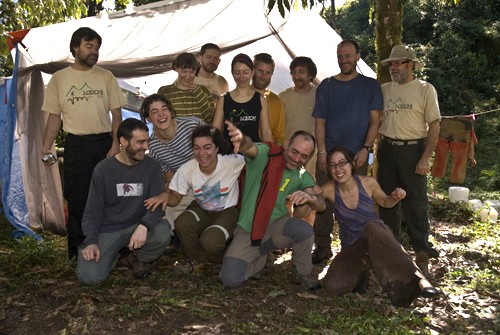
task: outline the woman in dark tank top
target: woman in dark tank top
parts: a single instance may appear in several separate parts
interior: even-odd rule
[[[253,63],[249,56],[243,54],[239,54],[234,57],[231,66],[232,74],[236,84],[236,88],[223,96],[218,100],[216,110],[214,117],[213,126],[224,132],[224,138],[230,140],[224,125],[224,120],[229,120],[236,126],[246,135],[250,137],[255,142],[273,142],[269,118],[267,100],[249,84],[253,74]]]

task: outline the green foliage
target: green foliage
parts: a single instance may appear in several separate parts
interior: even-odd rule
[[[468,203],[464,202],[460,202],[452,203],[446,198],[441,199],[437,198],[429,202],[429,212],[432,218],[438,221],[452,222],[453,223],[462,225],[466,225],[473,222],[475,213],[472,207]]]
[[[82,0],[46,0],[42,1],[34,0],[2,0],[0,3],[0,20],[2,24],[0,26],[0,76],[9,76],[12,72],[12,62],[6,42],[6,35],[10,32],[25,29],[38,27],[65,21],[69,19],[78,19],[87,15],[86,1]]]

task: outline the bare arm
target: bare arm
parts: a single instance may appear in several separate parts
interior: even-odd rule
[[[224,105],[224,96],[221,96],[217,101],[217,103],[213,119],[212,126],[220,130],[221,131],[223,131],[224,123],[224,113],[223,109]]]
[[[364,146],[369,146],[370,148],[373,144],[378,134],[379,129],[381,124],[381,110],[370,110],[370,123],[365,137]],[[354,159],[356,163],[356,167],[360,167],[367,162],[369,153],[367,149],[363,148],[357,152]]]
[[[391,208],[395,206],[398,202],[405,198],[406,194],[404,190],[400,188],[396,188],[390,195],[385,194],[378,183],[374,178],[370,177],[360,177],[362,181],[362,184],[365,189],[371,196],[378,205],[385,208]]]
[[[299,190],[286,197],[290,202],[296,206],[294,209],[294,216],[299,218],[304,217],[308,214],[311,209],[318,211],[324,211],[326,206],[322,195],[313,195],[313,188],[308,188],[303,191]]]
[[[417,174],[423,175],[427,175],[430,169],[429,160],[436,146],[438,140],[440,128],[440,119],[432,121],[429,125],[427,136],[426,144],[422,155],[417,164],[415,172]]]
[[[107,157],[113,156],[118,153],[120,149],[118,140],[117,135],[117,131],[119,126],[122,121],[122,115],[121,108],[118,108],[111,110],[112,120],[112,130],[113,142],[111,147],[107,154]]]
[[[56,114],[49,114],[45,129],[45,133],[44,138],[42,150],[42,155],[49,153],[59,130],[61,125],[61,116]]]
[[[271,129],[270,124],[269,114],[268,103],[266,99],[263,95],[260,95],[261,104],[262,108],[260,114],[260,125],[259,123],[262,140],[262,141],[267,142],[273,142],[273,138]]]
[[[258,152],[256,144],[247,136],[245,135],[236,127],[229,121],[225,121],[226,125],[227,125],[228,133],[236,151],[236,150],[245,156],[251,158],[255,158]]]
[[[318,152],[317,161],[319,165],[320,169],[326,173],[327,171],[326,154],[327,156],[326,147],[325,130],[325,126],[326,120],[317,118],[315,120],[315,135],[317,143]]]

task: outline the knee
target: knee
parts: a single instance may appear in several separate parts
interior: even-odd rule
[[[220,278],[224,285],[231,287],[236,287],[240,285],[246,281],[245,275],[248,264],[243,260],[232,257],[225,257],[222,265],[220,274]]]
[[[164,220],[162,220],[156,224],[153,229],[151,236],[152,238],[147,242],[150,243],[156,243],[160,245],[161,246],[165,246],[165,247],[169,245],[172,237],[172,234],[171,227],[168,221]]]
[[[314,235],[313,227],[305,221],[300,219],[294,218],[290,218],[285,224],[283,232],[285,236],[289,237],[294,242],[300,242],[313,237]]]
[[[95,285],[100,283],[107,279],[107,274],[103,274],[96,271],[90,267],[85,267],[85,270],[81,267],[77,267],[76,273],[77,277],[82,284],[92,286],[90,285]]]
[[[195,211],[187,209],[179,215],[175,221],[175,226],[177,234],[181,234],[189,232],[193,230],[195,231],[196,226],[200,220],[199,216]]]

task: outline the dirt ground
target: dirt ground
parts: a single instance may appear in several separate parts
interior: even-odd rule
[[[290,283],[290,253],[283,255],[272,255],[261,279],[249,281],[237,289],[226,289],[218,278],[218,266],[212,266],[190,275],[175,275],[171,270],[179,255],[165,255],[157,263],[155,273],[143,280],[133,278],[130,268],[119,266],[106,282],[95,287],[82,287],[71,270],[56,279],[49,276],[50,268],[34,268],[30,280],[20,282],[5,269],[0,274],[0,335],[41,334],[279,334],[463,334],[500,334],[500,294],[498,290],[490,292],[473,288],[465,288],[471,282],[467,276],[458,277],[451,281],[445,275],[454,269],[480,267],[491,263],[491,256],[474,250],[473,243],[462,237],[461,227],[435,221],[433,227],[437,244],[442,256],[431,262],[435,285],[444,293],[436,300],[418,299],[411,308],[393,308],[372,274],[369,292],[364,295],[351,294],[341,297],[330,297],[323,288],[312,292]],[[317,273],[324,273],[327,263],[314,267]],[[468,249],[464,252],[456,252],[463,247]],[[70,270],[76,264],[68,264]],[[359,328],[352,327],[358,321]]]

